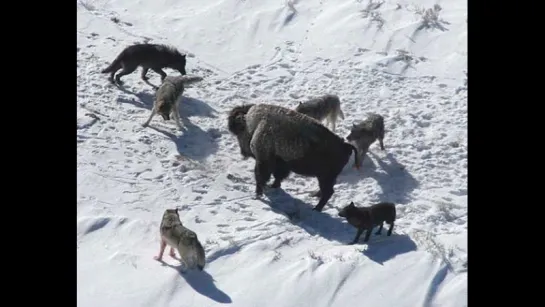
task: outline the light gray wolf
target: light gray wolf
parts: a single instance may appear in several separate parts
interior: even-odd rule
[[[378,138],[381,150],[384,150],[384,146],[383,141],[385,133],[384,124],[384,120],[382,116],[374,113],[368,113],[368,117],[363,121],[357,124],[353,124],[351,131],[346,138],[347,141],[356,146],[357,149],[360,156],[359,158],[359,162],[362,163],[369,148]],[[357,166],[361,168],[361,164]]]
[[[154,104],[150,115],[146,122],[142,124],[143,127],[147,127],[152,119],[156,114],[160,114],[165,121],[170,119],[170,114],[172,114],[176,122],[178,129],[182,129],[179,113],[179,104],[186,85],[192,84],[201,81],[203,77],[193,76],[189,76],[167,76],[157,90],[155,96]]]
[[[339,118],[344,119],[344,114],[341,109],[340,104],[340,100],[338,95],[327,94],[322,96],[310,99],[304,102],[300,102],[294,110],[298,112],[304,114],[313,118],[321,122],[325,119],[326,121],[326,126],[331,127],[332,131],[335,132],[337,119]]]
[[[390,225],[387,236],[391,235],[396,217],[396,211],[395,204],[388,202],[383,202],[367,207],[356,207],[352,201],[351,203],[338,212],[338,216],[346,218],[347,222],[358,229],[355,238],[350,244],[356,244],[364,230],[366,230],[366,234],[364,238],[364,242],[368,241],[372,230],[374,227],[379,226],[378,231],[374,234],[380,235],[383,228],[384,221],[385,222]]]
[[[272,174],[275,180],[271,187],[279,188],[282,181],[289,176],[290,172],[309,177],[317,177],[320,190],[313,195],[321,198],[318,203],[312,210],[321,211],[334,192],[334,187],[336,179],[354,151],[357,160],[357,149],[314,119],[305,115],[284,107],[268,104],[251,104],[234,107],[230,112],[228,118],[228,130],[237,137],[242,156],[255,158],[254,174],[256,182],[255,197],[260,197]]]
[[[149,79],[146,75],[149,69],[153,70],[161,76],[161,82],[167,75],[162,69],[168,67],[179,71],[181,75],[186,75],[186,55],[181,53],[173,47],[165,45],[144,43],[142,44],[136,44],[126,47],[114,60],[108,67],[101,71],[101,73],[110,73],[108,80],[112,83],[122,84],[120,78],[133,72],[141,65],[142,70],[141,77],[145,82]],[[123,70],[116,75],[115,73],[120,69]],[[114,74],[115,76],[115,83],[114,80]]]
[[[202,271],[204,268],[206,259],[204,249],[198,239],[196,233],[182,225],[179,216],[178,209],[165,209],[160,226],[160,250],[158,256],[153,257],[156,260],[161,261],[167,244],[170,248],[169,255],[175,259],[175,250],[177,250],[180,255],[180,259],[186,269],[192,269],[197,268]]]

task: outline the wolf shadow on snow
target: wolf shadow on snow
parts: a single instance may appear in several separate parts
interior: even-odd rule
[[[364,255],[371,260],[381,265],[398,255],[417,250],[417,244],[411,239],[409,235],[403,234],[396,234],[394,231],[391,236],[386,238],[381,237],[386,236],[384,232],[380,235],[375,235],[375,228],[367,244],[367,248],[363,252]],[[380,238],[380,242],[373,242],[373,241]],[[383,227],[389,227],[387,224]],[[354,227],[354,235],[356,231]]]
[[[163,134],[172,140],[176,144],[177,150],[180,156],[189,158],[198,161],[203,159],[217,152],[218,148],[217,140],[221,135],[219,131],[213,128],[206,131],[202,130],[199,126],[193,124],[185,117],[180,116],[180,119],[182,123],[183,131],[181,135],[177,135],[174,133],[157,128],[153,126],[153,122],[147,127]]]
[[[312,211],[308,204],[292,196],[281,189],[266,189],[264,193],[268,199],[260,199],[269,206],[273,212],[285,215],[296,225],[300,227],[312,236],[318,235],[331,241],[337,241],[344,245],[348,245],[353,239],[357,230],[352,226],[345,222],[342,218],[325,213],[319,213]],[[408,235],[392,233],[392,236],[386,238],[386,231],[379,235],[375,235],[376,227],[370,239],[366,244],[368,248],[362,253],[368,258],[382,265],[385,262],[393,258],[397,255],[403,254],[418,249],[415,243]]]
[[[214,282],[215,282],[214,278],[204,270],[202,271],[193,270],[184,272],[181,264],[177,266],[173,265],[167,263],[162,261],[161,263],[165,266],[167,266],[177,271],[182,278],[197,292],[219,303],[228,304],[232,303],[232,299],[224,292],[217,287]]]
[[[183,95],[180,99],[179,103],[180,117],[188,117],[197,116],[211,118],[217,118],[217,111],[207,103],[201,100]],[[139,92],[133,92],[121,87],[119,87],[122,92],[137,97],[139,101],[135,101],[134,99],[129,99],[122,97],[118,97],[118,101],[125,103],[129,103],[135,106],[144,108],[151,111],[155,98],[155,93],[148,90]]]
[[[194,160],[201,160],[215,153],[218,149],[217,139],[221,136],[220,130],[214,128],[204,131],[198,126],[190,122],[188,117],[193,116],[200,116],[212,118],[216,118],[217,111],[203,101],[198,99],[182,96],[179,107],[180,117],[183,127],[183,132],[179,136],[174,133],[156,127],[158,122],[168,125],[172,125],[172,129],[176,129],[174,120],[165,121],[157,114],[148,127],[165,135],[171,139],[176,145],[179,154]],[[144,92],[134,93],[124,90],[126,92],[138,97],[140,102],[135,101],[134,99],[118,98],[119,101],[132,104],[139,107],[145,107],[150,113],[156,96],[148,91]],[[139,119],[143,122],[148,114]]]
[[[126,89],[118,85],[118,87],[121,91],[129,95],[137,97],[137,99],[133,98],[119,97],[118,96],[117,101],[123,103],[128,103],[140,108],[144,108],[151,111],[154,102],[155,96],[154,92],[150,92],[149,90],[138,92],[133,92]]]

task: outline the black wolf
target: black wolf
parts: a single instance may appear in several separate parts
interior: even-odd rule
[[[357,228],[357,232],[356,236],[351,244],[357,243],[364,230],[366,230],[366,234],[364,238],[364,242],[368,241],[372,230],[374,227],[379,226],[378,231],[374,234],[380,235],[383,228],[384,221],[385,222],[390,225],[387,236],[391,235],[396,217],[396,211],[395,204],[387,202],[383,202],[367,207],[357,208],[352,201],[350,204],[339,211],[338,215],[347,219],[348,223]]]
[[[181,75],[186,75],[186,55],[181,53],[173,47],[156,44],[148,44],[136,44],[126,47],[115,59],[108,67],[101,71],[101,73],[110,73],[109,80],[112,83],[122,84],[120,78],[133,72],[141,65],[142,69],[141,77],[145,82],[148,78],[146,75],[149,69],[153,70],[161,76],[161,83],[167,75],[162,69],[168,67],[179,71]],[[123,70],[116,75],[115,73],[120,69]],[[115,76],[115,83],[114,80],[114,74]]]

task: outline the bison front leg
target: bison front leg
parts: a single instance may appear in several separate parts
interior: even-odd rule
[[[271,176],[271,169],[269,163],[266,161],[261,161],[257,160],[255,165],[254,170],[256,185],[255,193],[257,198],[261,197],[263,195],[263,191],[265,187]]]

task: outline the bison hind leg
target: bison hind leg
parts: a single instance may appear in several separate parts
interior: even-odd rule
[[[282,181],[288,177],[291,171],[287,163],[281,159],[277,157],[273,173],[273,175],[275,179],[272,185],[270,186],[273,188],[280,188],[281,184]]]

